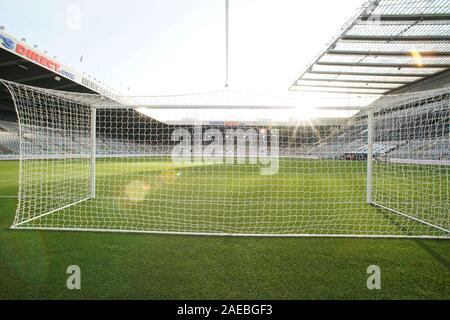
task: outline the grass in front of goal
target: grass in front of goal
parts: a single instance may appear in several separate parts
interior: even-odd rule
[[[166,157],[151,157],[133,158],[120,157],[116,158],[98,158],[96,165],[96,198],[87,200],[63,210],[53,211],[90,196],[89,185],[89,163],[87,159],[32,161],[26,163],[24,177],[28,177],[22,191],[25,197],[19,228],[51,228],[105,230],[230,234],[374,235],[419,236],[441,236],[441,232],[402,216],[366,204],[366,163],[361,161],[307,160],[292,158],[280,158],[278,174],[269,176],[261,175],[261,166],[245,164],[237,165],[193,163],[189,164],[176,164]],[[391,165],[397,168],[381,165],[382,179],[375,179],[377,192],[383,203],[390,201],[389,206],[408,213],[417,211],[417,206],[421,206],[420,211],[432,221],[445,219],[447,204],[444,187],[445,172],[431,176],[433,172],[441,170],[428,166],[419,172],[413,165],[414,171],[403,165]],[[424,189],[423,185],[436,185],[435,193]],[[410,204],[411,199],[422,202]]]
[[[32,231],[13,231],[8,229],[12,222],[17,199],[4,196],[16,196],[18,162],[0,162],[0,228],[0,299],[15,298],[161,298],[184,299],[352,299],[450,298],[450,241],[428,240],[372,239],[315,239],[231,238],[185,236]],[[82,290],[74,292],[66,289],[66,268],[72,264],[80,265],[82,272]],[[367,267],[374,264],[380,266],[382,273],[382,290],[372,292],[366,288]],[[179,179],[190,179],[189,184],[198,183],[202,176],[194,174],[202,168],[184,168]],[[284,195],[294,195],[285,191],[292,187],[298,193],[299,184],[285,184],[275,186]],[[242,190],[240,184],[224,187],[233,198]],[[362,168],[357,167],[345,169],[340,165],[334,165],[334,170],[360,173]],[[256,186],[262,181],[255,181],[255,196],[269,195],[266,187],[259,190]],[[248,182],[255,178],[249,168],[241,167],[242,177],[254,177],[244,181]],[[363,217],[381,220],[374,210],[373,214],[369,212]],[[209,194],[213,199],[219,195],[216,190]],[[346,165],[358,166],[358,163],[342,162]],[[358,182],[363,188],[364,180],[362,176]],[[110,173],[109,180],[114,176],[110,170],[103,170]],[[356,222],[348,219],[349,226]],[[360,198],[364,190],[355,195]],[[183,189],[176,194],[182,196]],[[133,185],[129,191],[133,194]]]

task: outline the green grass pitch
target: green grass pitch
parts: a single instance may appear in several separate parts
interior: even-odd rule
[[[450,299],[450,241],[440,240],[317,238],[241,238],[103,233],[10,230],[17,202],[18,174],[18,161],[2,161],[0,165],[0,253],[0,299],[21,298],[80,299],[84,298],[147,299],[405,299]],[[332,181],[314,178],[308,183],[292,182],[272,188],[261,178],[244,166],[239,171],[246,184],[240,185],[216,185],[216,189],[204,187],[210,199],[225,200],[238,197],[243,187],[254,181],[254,199],[270,195],[278,189],[285,197],[294,198],[296,192],[309,193],[321,183],[322,188],[331,182],[335,186],[340,183],[337,178]],[[66,267],[74,264],[79,265],[82,272],[82,290],[70,292],[66,287]],[[367,267],[374,264],[380,266],[382,273],[382,289],[373,291],[366,289]],[[184,170],[177,185],[201,183],[205,169],[191,167]],[[184,188],[175,189],[170,196],[157,190],[147,195],[148,199],[165,196],[168,200],[183,197]],[[99,187],[107,186],[111,171],[99,164]],[[347,168],[349,161],[333,167],[336,172],[359,173],[361,168]],[[379,217],[378,213],[369,208],[364,217]],[[258,209],[257,204],[249,204],[246,208],[248,213]],[[359,199],[364,196],[364,188],[353,195]],[[351,178],[358,184],[365,185],[362,178]],[[358,217],[356,213],[346,218],[347,223]],[[235,227],[232,219],[220,221]],[[249,214],[247,227],[255,225]],[[295,204],[290,204],[289,210],[298,209]],[[202,208],[191,207],[193,213]],[[111,193],[117,194],[120,190],[111,189]],[[305,213],[308,207],[302,202]],[[338,197],[335,190],[331,197]],[[157,175],[161,168],[153,170]],[[70,210],[64,213],[70,216]]]

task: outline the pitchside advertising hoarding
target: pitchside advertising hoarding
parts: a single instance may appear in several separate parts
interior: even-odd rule
[[[0,47],[22,58],[40,66],[63,77],[75,82],[96,92],[108,97],[114,97],[118,95],[110,90],[105,88],[94,80],[88,79],[81,74],[72,70],[69,68],[61,64],[57,61],[40,52],[35,49],[31,48],[22,42],[16,39],[10,35],[4,32],[0,32]]]

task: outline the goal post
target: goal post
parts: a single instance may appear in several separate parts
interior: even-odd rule
[[[373,124],[374,118],[373,116],[374,112],[371,108],[367,113],[367,167],[366,198],[366,202],[371,205],[373,201],[372,195],[373,189]]]
[[[96,137],[96,127],[97,129],[96,123],[97,117],[96,112],[96,108],[91,108],[90,115],[90,195],[91,199],[96,199],[96,142],[97,144]]]
[[[12,95],[19,119],[21,152],[20,159],[19,202],[12,229],[69,230],[242,236],[281,236],[450,238],[449,203],[450,146],[448,121],[450,88],[380,98],[367,108],[347,107],[353,112],[351,117],[321,117],[280,123],[264,120],[241,122],[226,118],[200,119],[205,109],[236,109],[231,113],[248,111],[261,116],[259,110],[275,108],[278,113],[290,112],[289,104],[265,103],[266,97],[257,96],[258,103],[250,104],[250,95],[229,98],[229,92],[160,97],[112,97],[56,91],[3,81]],[[171,115],[190,108],[195,110],[191,116],[173,122]]]
[[[372,151],[368,151],[368,189],[367,193],[368,201],[375,206],[429,226],[448,234],[450,227],[450,197],[448,179],[450,172],[450,140],[449,133],[450,105],[449,100],[450,88],[440,90],[428,91],[382,98],[375,102],[369,112],[368,139],[369,150],[372,144]]]
[[[89,200],[92,196],[90,191],[89,166],[90,159],[95,152],[91,152],[91,147],[89,134],[91,123],[91,108],[75,99],[60,95],[51,94],[44,89],[36,90],[12,82],[2,81],[12,95],[18,117],[19,127],[20,152],[19,202],[12,228],[25,228],[38,222],[46,217],[56,217],[60,212]]]

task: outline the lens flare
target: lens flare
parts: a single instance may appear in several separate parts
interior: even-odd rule
[[[423,58],[420,52],[417,51],[413,51],[412,50],[411,55],[413,58],[415,64],[419,67],[423,67]]]
[[[141,181],[133,181],[131,182],[125,186],[124,192],[126,199],[130,201],[139,202],[144,201],[145,198],[148,193],[151,189],[151,185],[148,183]]]
[[[167,169],[162,171],[159,177],[159,180],[164,184],[173,184],[176,182],[177,176],[178,176],[176,171],[173,169]]]

